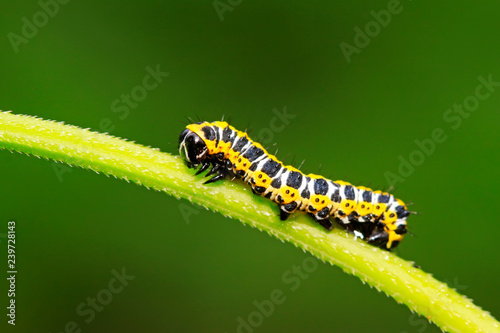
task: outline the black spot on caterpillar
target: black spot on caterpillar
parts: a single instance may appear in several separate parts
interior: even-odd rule
[[[215,175],[204,183],[207,184],[221,180],[230,175],[240,178],[252,188],[253,193],[268,198],[277,203],[280,209],[280,218],[285,221],[290,214],[298,210],[308,213],[318,223],[328,230],[334,228],[330,218],[336,218],[339,224],[371,244],[387,250],[395,248],[400,242],[407,231],[406,220],[410,213],[403,201],[395,198],[390,194],[360,186],[357,187],[344,181],[332,181],[321,176],[312,174],[306,175],[294,167],[285,165],[274,156],[270,154],[258,143],[251,140],[245,132],[238,131],[227,123],[218,121],[213,123],[203,122],[188,125],[179,137],[179,151],[190,168],[199,168],[197,175],[212,166],[207,176]]]

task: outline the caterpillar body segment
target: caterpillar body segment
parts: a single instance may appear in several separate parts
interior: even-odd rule
[[[239,131],[224,121],[202,122],[188,125],[179,137],[179,151],[190,168],[199,168],[196,175],[210,168],[206,176],[210,178],[205,183],[216,182],[230,175],[240,178],[251,187],[253,193],[268,198],[277,203],[280,209],[280,218],[285,221],[288,216],[298,210],[309,214],[317,222],[329,231],[333,228],[332,218],[337,219],[338,223],[348,230],[365,239],[367,242],[388,250],[396,247],[407,232],[406,222],[409,212],[404,202],[387,193],[360,186],[358,187],[343,181],[333,181],[316,174],[305,174],[292,166],[285,165],[274,156],[270,154],[258,143],[251,140],[245,132]]]

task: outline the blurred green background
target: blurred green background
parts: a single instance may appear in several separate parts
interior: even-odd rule
[[[433,130],[440,127],[448,138],[397,184],[395,193],[423,215],[411,216],[408,222],[411,233],[396,252],[451,285],[500,318],[499,262],[498,258],[500,225],[497,220],[500,86],[458,125],[442,118],[454,104],[473,103],[479,75],[500,82],[499,3],[401,1],[387,25],[374,24],[374,14],[393,6],[388,1],[338,2],[243,1],[217,2],[218,11],[212,1],[89,1],[60,4],[57,13],[45,21],[40,3],[4,2],[0,27],[2,35],[0,109],[56,120],[120,136],[176,154],[176,140],[190,117],[211,121],[229,117],[238,129],[250,128],[254,137],[272,126],[273,108],[296,116],[280,131],[274,131],[270,141],[280,147],[279,157],[288,162],[306,160],[302,170],[377,188],[388,188],[387,172],[398,174],[400,158],[420,157],[415,141],[429,139]],[[68,322],[74,321],[83,332],[237,332],[239,317],[258,321],[257,327],[240,328],[239,332],[440,332],[434,325],[337,268],[321,263],[293,292],[281,276],[311,256],[242,224],[168,196],[81,169],[69,169],[48,161],[0,150],[0,269],[5,272],[7,220],[17,221],[17,324],[14,330],[6,322],[6,281],[1,284],[3,298],[1,331],[32,332],[63,332]],[[274,289],[282,290],[287,300],[259,323],[254,302],[267,300]],[[108,284],[121,269],[136,277],[109,301]],[[76,312],[80,304],[99,295],[107,304],[91,318]],[[153,90],[140,89],[149,70],[158,67],[169,74]],[[356,27],[363,30],[368,23],[370,41],[356,38]],[[347,58],[339,45],[355,45],[361,46]],[[31,32],[24,18],[40,26]],[[129,107],[121,98],[134,92]],[[182,212],[192,213],[186,221]]]

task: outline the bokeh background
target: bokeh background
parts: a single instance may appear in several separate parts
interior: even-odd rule
[[[237,128],[249,128],[254,137],[269,128],[277,110],[296,116],[269,138],[281,150],[278,156],[287,162],[306,160],[303,170],[378,188],[388,188],[387,172],[397,174],[402,158],[419,155],[415,140],[429,139],[434,129],[441,128],[448,138],[396,185],[395,193],[422,214],[408,219],[411,233],[396,252],[403,258],[414,261],[500,318],[498,194],[498,174],[500,86],[458,125],[442,118],[453,105],[472,101],[480,76],[500,82],[499,3],[401,1],[389,23],[377,31],[373,14],[394,6],[388,1],[337,2],[237,1],[209,1],[74,1],[59,5],[57,12],[45,22],[40,2],[6,2],[2,4],[0,69],[0,109],[62,121],[127,138],[175,154],[178,135],[191,117],[210,121],[230,117]],[[80,169],[69,169],[48,161],[0,150],[0,267],[5,273],[7,220],[17,221],[17,324],[14,329],[6,324],[6,282],[1,282],[2,310],[1,332],[64,332],[68,322],[74,321],[82,332],[238,332],[238,317],[246,318],[257,310],[253,302],[267,300],[272,290],[282,289],[287,299],[257,326],[239,332],[440,332],[434,325],[337,268],[322,263],[292,292],[281,276],[310,256],[259,231],[167,195]],[[78,315],[77,307],[107,288],[114,271],[123,270],[135,278],[88,322],[90,314]],[[137,95],[150,68],[170,73],[145,96]],[[355,37],[367,24],[372,30],[369,42]],[[362,45],[347,58],[340,45],[355,45]],[[35,16],[39,26],[36,32],[22,27]],[[133,91],[136,95],[128,108],[120,99]],[[29,37],[17,44],[24,34]]]

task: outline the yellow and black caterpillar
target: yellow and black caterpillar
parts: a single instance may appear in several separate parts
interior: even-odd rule
[[[329,231],[334,227],[329,217],[336,218],[341,225],[369,243],[389,250],[395,248],[403,238],[407,231],[406,220],[410,213],[403,201],[395,198],[391,194],[359,186],[355,186],[343,181],[333,181],[318,175],[310,174],[306,175],[301,171],[291,166],[285,165],[274,156],[270,154],[258,143],[251,140],[246,133],[235,129],[226,122],[217,121],[212,123],[202,122],[188,125],[179,137],[179,151],[190,168],[199,168],[197,175],[213,166],[206,176],[215,175],[204,183],[205,184],[221,180],[227,175],[234,175],[250,185],[254,193],[270,199],[279,205],[281,220],[286,220],[290,214],[297,210],[303,211],[311,215],[316,221]]]

